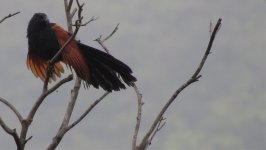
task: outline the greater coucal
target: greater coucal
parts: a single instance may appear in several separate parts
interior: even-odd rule
[[[121,89],[125,89],[124,83],[130,86],[137,80],[132,74],[132,70],[126,64],[112,56],[104,52],[97,49],[84,44],[77,40],[73,39],[64,49],[55,62],[53,72],[51,76],[54,79],[61,76],[64,71],[61,62],[65,63],[69,67],[74,69],[78,77],[79,77],[84,81],[87,86],[92,85],[96,88],[102,87],[105,91],[117,91]],[[28,25],[27,32],[28,44],[27,67],[30,68],[33,74],[43,80],[46,78],[46,70],[48,63],[64,44],[69,38],[72,35],[66,31],[61,27],[54,23],[50,23],[45,13],[35,13],[31,19]],[[123,84],[122,79],[124,82]]]

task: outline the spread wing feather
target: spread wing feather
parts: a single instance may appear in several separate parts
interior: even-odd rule
[[[62,53],[63,62],[67,64],[70,68],[73,67],[76,72],[78,76],[85,80],[89,80],[89,69],[84,58],[81,53],[77,44],[75,40],[73,39],[65,48]],[[62,46],[64,45],[70,36],[70,34],[64,30],[64,29],[59,26],[55,24],[53,24],[52,27],[53,31],[54,31],[58,41],[59,45]]]
[[[46,75],[47,61],[46,61],[42,59],[36,55],[34,55],[30,53],[28,53],[26,64],[27,64],[27,68],[30,69],[35,76],[35,77],[39,78],[44,81],[46,77]],[[58,62],[54,64],[54,71],[52,75],[52,79],[55,80],[57,75],[58,78],[59,77],[62,75],[60,74],[64,72],[63,66]]]

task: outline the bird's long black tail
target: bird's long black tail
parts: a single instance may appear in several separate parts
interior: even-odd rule
[[[110,55],[102,51],[98,50],[94,48],[78,42],[78,46],[80,49],[87,63],[90,74],[89,81],[85,81],[88,85],[90,84],[94,86],[96,88],[102,87],[104,90],[109,91],[113,91],[111,90],[117,91],[121,89],[125,89],[126,88],[122,81],[123,80],[127,85],[131,86],[133,82],[137,80],[132,74],[132,70],[126,64]]]

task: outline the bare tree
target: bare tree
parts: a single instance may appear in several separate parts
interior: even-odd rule
[[[73,40],[79,31],[80,27],[85,26],[89,23],[96,20],[98,18],[93,17],[84,23],[82,14],[84,3],[80,4],[79,0],[76,0],[76,8],[72,9],[73,5],[73,0],[64,0],[65,10],[68,28],[68,31],[72,34],[64,45],[60,49],[54,57],[49,61],[48,66],[46,72],[46,77],[44,81],[42,91],[40,95],[31,108],[27,116],[23,117],[19,111],[7,100],[0,97],[0,101],[5,105],[15,114],[21,125],[20,134],[18,134],[16,129],[13,129],[8,125],[4,122],[0,115],[0,124],[6,133],[12,136],[16,144],[18,150],[24,150],[26,143],[33,137],[27,135],[30,126],[38,109],[47,96],[52,93],[64,84],[74,79],[72,74],[59,81],[53,86],[49,88],[48,86],[49,80],[52,74],[54,64],[56,59],[62,52],[71,40]],[[166,118],[164,118],[164,114],[180,93],[187,87],[193,83],[198,81],[201,77],[200,73],[210,53],[214,39],[221,25],[221,19],[219,19],[216,24],[212,32],[211,26],[210,28],[210,40],[202,59],[199,65],[192,76],[183,84],[177,89],[165,104],[157,115],[147,132],[142,138],[138,144],[137,142],[140,137],[138,133],[140,128],[142,116],[142,108],[143,104],[142,95],[138,89],[137,85],[133,84],[134,89],[137,97],[137,114],[135,127],[133,135],[132,144],[132,150],[146,150],[151,143],[154,137],[159,130],[164,126],[166,122]],[[74,85],[72,89],[67,108],[66,108],[64,117],[58,130],[51,142],[46,149],[50,150],[54,150],[60,143],[66,132],[70,130],[83,120],[91,111],[99,103],[110,93],[108,92],[104,93],[102,96],[97,99],[77,118],[72,122],[70,122],[70,119],[75,106],[81,84],[81,79],[76,77]],[[95,40],[99,43],[106,52],[106,53],[110,53],[110,51],[103,43],[113,36],[118,29],[119,23],[113,30],[109,35],[104,38],[101,36]],[[17,13],[10,14],[2,19],[1,19],[0,23],[7,19],[16,15],[21,12],[15,12]],[[77,14],[77,21],[76,19],[73,25],[73,17]],[[75,27],[74,31],[72,27]]]

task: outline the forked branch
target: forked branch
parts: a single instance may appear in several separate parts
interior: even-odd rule
[[[76,103],[77,98],[81,84],[81,78],[77,77],[73,88],[71,91],[71,96],[67,107],[65,113],[64,118],[59,129],[57,133],[50,144],[47,149],[52,150],[56,148],[65,134],[67,132],[71,129],[88,115],[89,112],[105,97],[108,93],[105,94],[93,103],[78,119],[71,124],[69,126],[69,122]],[[71,9],[73,2],[72,0],[69,1],[65,0],[65,8],[67,19],[68,28],[70,33],[72,33],[72,36],[77,34],[78,29],[82,26],[84,26],[91,22],[96,20],[97,18],[92,17],[90,20],[85,23],[82,23],[83,18],[82,13],[84,3],[80,4],[78,0],[76,0],[76,2],[78,9],[74,9],[71,13]],[[74,26],[76,27],[76,28],[73,34],[72,30],[73,32],[72,25],[72,21],[73,17],[76,12],[77,12],[78,19],[76,21]]]
[[[198,81],[201,76],[199,74],[203,67],[210,53],[211,48],[216,35],[220,28],[222,19],[220,18],[219,18],[213,31],[212,32],[211,37],[208,44],[207,48],[201,61],[198,67],[192,76],[182,85],[177,89],[167,102],[162,108],[150,128],[146,134],[143,138],[140,144],[137,148],[139,149],[137,150],[146,150],[149,144],[150,144],[154,134],[155,133],[158,131],[158,125],[160,124],[163,117],[163,115],[169,107],[179,94],[182,91],[191,84],[197,81]]]
[[[98,45],[99,43],[102,47],[106,52],[106,53],[110,54],[110,52],[104,44],[104,42],[108,40],[110,38],[116,33],[114,32],[117,32],[119,24],[120,23],[118,23],[112,32],[106,37],[102,40],[102,35],[100,35],[100,37],[94,40],[98,42]]]

